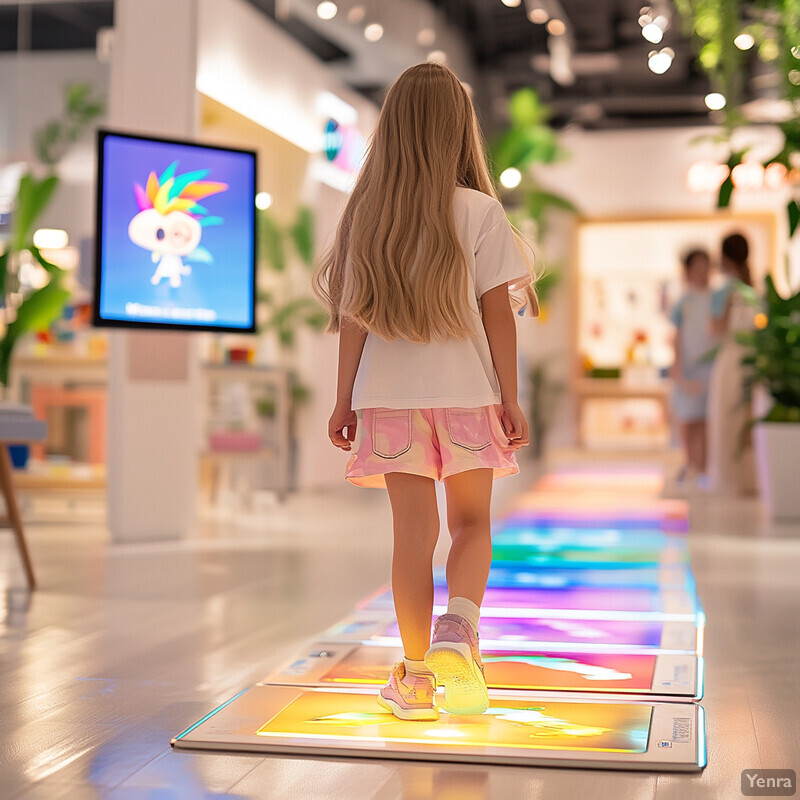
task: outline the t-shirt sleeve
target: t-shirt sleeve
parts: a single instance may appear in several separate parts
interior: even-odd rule
[[[711,314],[714,319],[722,317],[725,312],[732,287],[731,282],[713,292],[711,300]]]
[[[488,291],[502,284],[528,279],[530,275],[527,263],[518,245],[512,229],[499,203],[487,216],[485,232],[477,239],[475,255],[476,271],[475,287],[478,299]]]
[[[683,310],[682,306],[683,306],[682,300],[678,300],[672,307],[669,312],[669,321],[677,328],[681,327],[682,322]]]

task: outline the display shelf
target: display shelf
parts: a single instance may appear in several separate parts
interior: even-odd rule
[[[683,292],[682,256],[693,247],[706,248],[715,262],[723,237],[738,229],[747,237],[751,248],[751,264],[756,282],[775,262],[777,248],[775,215],[730,212],[717,214],[640,216],[581,220],[576,229],[575,250],[577,274],[574,297],[575,323],[575,370],[572,384],[576,397],[578,439],[580,446],[623,449],[662,448],[670,446],[671,382],[657,376],[667,370],[674,361],[673,341],[674,329],[668,318],[670,309]],[[592,371],[610,375],[618,372],[621,377],[588,377]],[[720,282],[721,276],[716,274],[711,282]]]
[[[244,484],[249,492],[265,488],[274,490],[282,500],[289,490],[289,460],[290,456],[289,413],[291,398],[290,377],[287,369],[265,365],[205,362],[202,371],[206,385],[207,415],[203,445],[199,451],[200,459],[211,469],[210,482],[212,499],[220,494],[220,487],[227,484],[241,486],[242,482],[235,473],[245,467],[247,472]],[[259,447],[253,449],[213,448],[208,445],[213,434],[221,435],[246,433],[263,438]],[[272,414],[259,418],[256,409],[259,394],[263,397],[265,392],[273,406]],[[274,478],[268,486],[264,485],[261,467],[270,469]]]

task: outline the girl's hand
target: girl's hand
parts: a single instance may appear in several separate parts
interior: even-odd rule
[[[701,394],[705,391],[705,386],[703,382],[699,380],[683,379],[682,382],[682,389],[689,394]]]
[[[357,417],[355,411],[352,410],[349,405],[336,405],[328,423],[328,435],[333,445],[343,450],[347,451],[351,451],[351,444],[355,438],[357,423]]]
[[[501,417],[501,423],[505,433],[509,441],[509,449],[516,451],[530,444],[529,430],[527,421],[517,402],[505,402],[503,406]]]

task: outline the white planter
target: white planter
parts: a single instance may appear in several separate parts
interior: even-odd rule
[[[754,428],[753,438],[759,487],[762,499],[770,516],[774,519],[800,519],[800,427],[800,423],[759,422]]]

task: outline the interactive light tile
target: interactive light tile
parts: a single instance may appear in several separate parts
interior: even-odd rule
[[[454,717],[442,712],[438,722],[404,722],[378,707],[374,691],[349,691],[258,685],[232,699],[172,740],[175,748],[247,751],[296,755],[331,755],[479,763],[659,770],[696,771],[706,765],[703,711],[695,704],[610,701],[599,702],[560,700],[532,695],[524,697],[494,697],[484,715]]]
[[[502,543],[493,543],[493,563],[500,565],[506,561],[538,567],[559,567],[590,568],[605,564],[618,567],[651,567],[684,565],[688,563],[689,556],[685,548],[643,549],[632,547],[616,547],[605,550],[580,548],[574,549],[566,547],[545,552],[526,546],[506,545]]]
[[[579,549],[608,551],[618,548],[659,551],[666,549],[685,549],[687,545],[687,537],[681,533],[669,533],[652,529],[641,529],[548,527],[525,524],[512,524],[506,521],[499,521],[493,525],[492,538],[493,546],[524,546],[543,552],[549,552],[564,549],[580,550]]]
[[[544,493],[538,490],[519,495],[514,504],[514,510],[529,513],[539,511],[550,513],[557,511],[572,513],[580,512],[585,515],[600,516],[611,513],[621,518],[659,519],[664,518],[686,519],[688,515],[688,505],[686,501],[677,499],[654,498],[645,494],[639,494],[623,491],[618,493],[603,491],[583,491],[576,493]]]
[[[667,622],[642,618],[624,619],[513,618],[482,617],[479,628],[482,645],[494,647],[519,648],[531,647],[544,649],[583,650],[599,649],[608,652],[619,651],[623,652],[656,651],[667,653],[699,653],[701,614],[698,619],[686,622]],[[358,642],[368,640],[391,645],[400,645],[399,629],[393,613],[385,611],[360,611],[325,631],[319,638],[329,641]]]
[[[491,689],[511,691],[566,692],[593,695],[646,695],[668,700],[690,700],[699,698],[698,667],[702,660],[693,655],[667,655],[640,653],[574,652],[545,651],[529,649],[498,649],[484,644],[482,654],[487,686]],[[393,664],[403,658],[403,647],[389,647],[371,644],[317,642],[264,679],[264,683],[315,686],[338,685],[371,685],[379,687],[387,681]]]
[[[659,470],[628,470],[612,469],[601,471],[595,470],[577,471],[579,470],[559,471],[544,476],[537,484],[536,489],[537,493],[547,493],[556,491],[587,492],[609,491],[628,494],[640,493],[655,497],[664,489],[664,474]]]
[[[706,764],[704,713],[698,704],[681,702],[702,695],[704,617],[688,562],[686,503],[656,498],[664,480],[657,471],[635,469],[562,471],[544,478],[535,491],[523,496],[512,514],[493,526],[493,562],[480,621],[481,646],[492,703],[484,716],[452,717],[443,712],[438,722],[403,722],[379,707],[374,696],[402,652],[390,588],[383,587],[359,604],[359,611],[334,627],[265,681],[224,704],[174,739],[175,747],[306,755],[327,755],[501,764],[695,771]],[[446,612],[447,591],[441,569],[435,575],[434,616]]]
[[[488,587],[527,588],[531,587],[554,588],[564,588],[576,586],[584,586],[612,588],[639,587],[655,589],[661,588],[681,589],[694,592],[695,585],[692,573],[685,565],[621,567],[618,563],[602,563],[587,567],[538,567],[511,561],[493,562],[488,579]],[[446,585],[445,568],[434,570],[434,582],[439,585]]]
[[[572,615],[591,619],[593,614],[615,612],[623,617],[634,615],[683,615],[691,619],[697,611],[694,594],[678,590],[659,590],[635,587],[618,588],[612,589],[579,586],[558,589],[536,588],[487,588],[481,612],[488,616],[503,616],[507,617],[561,615],[566,611],[580,612]],[[368,610],[392,609],[394,604],[390,587],[384,587],[360,603],[356,608]],[[448,595],[446,586],[434,586],[434,613],[446,613]]]

